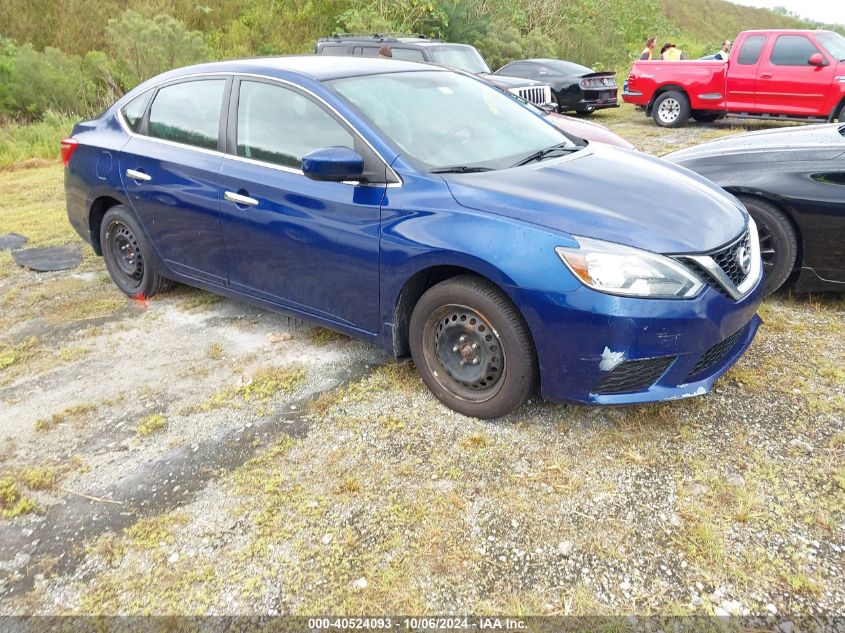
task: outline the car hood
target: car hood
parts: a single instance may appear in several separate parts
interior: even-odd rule
[[[745,208],[732,196],[700,176],[661,160],[635,152],[602,145],[592,145],[586,149],[564,157],[510,169],[476,173],[443,175],[456,201],[462,206],[543,226],[558,232],[610,241],[660,253],[692,253],[708,251],[723,245],[737,236],[747,224]]]
[[[711,141],[665,155],[664,159],[680,164],[703,159],[717,159],[720,163],[759,162],[776,162],[802,160],[818,160],[831,159],[845,153],[845,124],[821,124],[815,125],[758,131],[728,137]]]
[[[629,149],[634,149],[634,146],[618,135],[606,128],[598,124],[568,116],[554,113],[546,113],[545,118],[559,129],[575,137],[589,141],[596,141]]]

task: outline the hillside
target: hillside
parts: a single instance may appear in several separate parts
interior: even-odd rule
[[[766,29],[771,28],[830,28],[845,33],[845,27],[830,25],[823,25],[766,9],[756,8],[738,5],[724,0],[695,0],[695,2],[679,2],[675,0],[659,0],[662,11],[668,21],[678,29],[679,46],[688,48],[697,47],[703,43],[717,44],[724,39],[733,39],[738,32],[752,28]]]

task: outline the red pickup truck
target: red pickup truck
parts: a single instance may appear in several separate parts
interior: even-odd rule
[[[845,38],[836,32],[817,30],[753,30],[741,32],[736,39],[728,60],[664,61],[635,61],[623,89],[623,101],[640,106],[662,127],[679,127],[691,116],[699,122],[709,122],[725,116],[821,122],[845,121]]]

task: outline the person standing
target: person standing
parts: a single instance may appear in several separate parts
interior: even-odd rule
[[[653,50],[655,46],[656,42],[656,37],[652,36],[647,39],[645,48],[640,55],[639,60],[649,61],[653,59]]]
[[[727,61],[729,56],[732,44],[731,40],[724,40],[721,50],[715,54],[715,59],[720,60]]]
[[[682,50],[678,49],[674,43],[665,43],[661,50],[661,59],[665,61],[674,61],[685,60],[685,56]]]

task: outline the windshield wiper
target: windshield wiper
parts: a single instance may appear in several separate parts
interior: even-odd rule
[[[491,171],[493,168],[476,166],[458,165],[460,166],[454,166],[432,169],[430,173],[438,174],[453,173],[467,173]]]
[[[550,156],[555,153],[560,152],[567,153],[577,151],[583,148],[583,146],[573,145],[567,142],[568,143],[561,143],[538,151],[519,161],[513,165],[515,167],[539,161]]]

